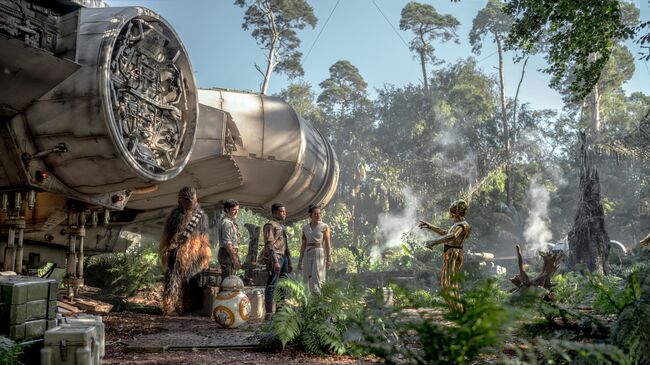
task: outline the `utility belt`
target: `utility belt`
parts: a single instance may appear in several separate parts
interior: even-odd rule
[[[323,247],[322,244],[318,243],[307,243],[306,246],[306,248],[321,248]]]
[[[451,249],[455,249],[462,250],[463,248],[463,246],[453,246],[445,244],[444,247],[444,252],[446,252]]]

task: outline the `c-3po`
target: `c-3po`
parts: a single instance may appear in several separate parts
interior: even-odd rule
[[[459,301],[460,297],[459,289],[456,278],[464,263],[463,244],[464,240],[468,237],[471,231],[471,227],[465,220],[465,215],[469,205],[463,199],[453,202],[449,209],[449,213],[451,218],[454,223],[447,231],[428,222],[420,221],[419,227],[429,229],[442,236],[436,239],[424,242],[428,248],[432,248],[436,245],[440,244],[444,244],[444,254],[440,280],[443,292],[445,292],[451,297],[447,301],[450,306],[462,311],[463,308]]]

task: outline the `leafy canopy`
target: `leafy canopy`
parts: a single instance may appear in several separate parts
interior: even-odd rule
[[[437,12],[432,5],[411,1],[401,11],[400,30],[411,31],[417,36],[410,42],[410,49],[419,53],[429,55],[433,62],[433,49],[430,44],[437,39],[441,39],[442,41],[457,40],[456,29],[460,24],[456,18],[449,14],[444,15]]]
[[[512,27],[513,19],[508,14],[504,13],[504,3],[499,0],[490,0],[485,8],[481,9],[473,20],[473,25],[469,37],[470,44],[472,45],[472,51],[477,54],[480,54],[484,37],[491,35],[496,39],[504,39]]]
[[[533,53],[545,47],[550,66],[544,70],[552,76],[550,86],[557,89],[572,68],[574,79],[568,87],[575,101],[580,101],[587,96],[598,81],[601,72],[618,42],[631,38],[634,34],[634,7],[617,0],[594,0],[586,1],[564,0],[512,0],[505,6],[505,12],[514,17],[514,23],[507,41],[510,48],[516,48],[528,53]],[[635,16],[638,18],[638,9]]]
[[[339,60],[329,68],[330,77],[319,84],[323,91],[318,97],[317,101],[326,112],[332,112],[339,109],[340,116],[344,116],[351,111],[351,107],[358,103],[366,101],[367,97],[367,84],[359,73],[359,69],[346,60]]]
[[[256,40],[258,45],[274,53],[277,58],[277,65],[273,65],[276,71],[285,73],[288,77],[296,77],[304,75],[304,71],[300,61],[302,53],[298,51],[301,42],[296,32],[308,26],[316,27],[317,19],[313,12],[313,8],[304,0],[235,0],[234,4],[243,8],[247,7],[242,25],[243,30],[251,30],[251,34]]]

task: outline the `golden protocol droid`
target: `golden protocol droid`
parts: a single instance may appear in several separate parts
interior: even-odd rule
[[[463,245],[464,240],[468,237],[471,231],[471,227],[465,220],[465,215],[469,206],[463,199],[453,202],[449,209],[450,216],[454,224],[447,231],[430,223],[424,221],[420,221],[419,227],[428,229],[442,236],[436,239],[424,242],[428,248],[432,248],[436,245],[440,244],[444,244],[444,260],[441,272],[441,285],[443,290],[456,300],[447,300],[450,306],[462,311],[463,308],[459,301],[460,297],[459,289],[455,277],[462,267],[464,262]]]

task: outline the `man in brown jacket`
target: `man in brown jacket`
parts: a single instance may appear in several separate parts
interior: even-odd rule
[[[287,240],[286,229],[284,222],[287,214],[285,206],[281,203],[274,203],[272,206],[272,219],[264,225],[263,231],[264,246],[261,263],[266,262],[266,266],[268,274],[268,279],[265,291],[265,307],[268,319],[273,311],[275,286],[280,278],[286,277],[286,274],[292,272],[292,267],[290,253]]]

